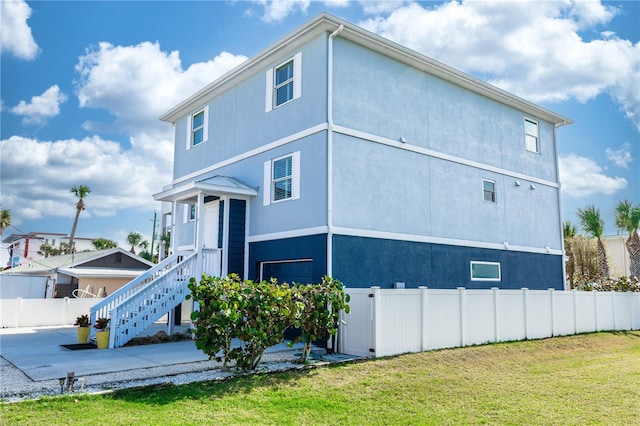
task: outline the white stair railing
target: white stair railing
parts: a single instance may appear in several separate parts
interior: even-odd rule
[[[122,346],[185,300],[188,291],[188,282],[191,277],[198,277],[203,272],[212,275],[219,275],[221,268],[221,251],[216,249],[205,249],[200,252],[179,253],[171,256],[127,284],[99,302],[90,309],[90,317],[93,325],[97,319],[102,317],[110,319],[110,348]],[[95,330],[91,328],[91,337],[95,339]]]
[[[160,263],[142,274],[124,286],[102,299],[90,309],[90,314],[91,324],[94,324],[97,318],[111,318],[111,311],[115,306],[119,305],[155,280],[163,276],[170,271],[187,258],[193,257],[197,253],[177,253],[165,259]],[[95,338],[95,330],[91,327],[91,338]],[[111,322],[110,325],[112,329],[118,325]]]
[[[156,321],[184,301],[188,290],[188,283],[190,278],[196,276],[196,265],[197,257],[195,253],[184,260],[128,298],[112,308],[110,313],[111,321],[110,348],[120,347],[146,329]]]

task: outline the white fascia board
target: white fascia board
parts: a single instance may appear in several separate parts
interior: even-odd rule
[[[185,184],[154,194],[154,200],[159,201],[183,201],[194,197],[201,192],[214,195],[234,195],[248,197],[257,196],[258,192],[254,189],[243,188],[239,188],[191,181]]]

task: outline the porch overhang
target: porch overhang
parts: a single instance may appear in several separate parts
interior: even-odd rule
[[[180,201],[188,201],[197,198],[198,194],[203,194],[209,196],[232,196],[253,197],[258,195],[258,191],[251,187],[232,177],[220,176],[213,177],[200,181],[190,181],[181,185],[172,187],[154,195],[154,200],[159,201],[171,202]]]

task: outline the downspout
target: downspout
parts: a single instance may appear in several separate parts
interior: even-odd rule
[[[342,23],[334,32],[329,35],[328,42],[327,83],[327,122],[328,126],[327,143],[327,225],[328,229],[327,234],[327,275],[332,276],[333,258],[332,250],[333,228],[333,219],[332,215],[333,205],[332,176],[333,164],[333,116],[332,112],[333,90],[333,39],[344,29],[344,25]]]
[[[568,124],[565,120],[561,123],[554,125],[554,148],[555,160],[556,176],[558,183],[558,202],[559,214],[562,218],[562,211],[561,188],[559,165],[558,151],[557,140],[557,127]],[[570,290],[567,286],[566,268],[565,257],[564,231],[562,219],[560,221],[560,234],[562,257],[562,264],[563,286],[564,290]]]

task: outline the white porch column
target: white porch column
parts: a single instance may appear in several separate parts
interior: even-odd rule
[[[171,225],[170,247],[170,251],[169,255],[172,255],[176,253],[176,243],[177,239],[176,230],[176,220],[178,212],[178,208],[179,204],[177,200],[172,201]]]
[[[204,236],[203,237],[204,225],[204,195],[201,191],[199,194],[198,192],[195,225],[195,232],[194,251],[198,252],[196,266],[196,279],[199,280],[203,272],[203,258],[202,251]]]
[[[228,258],[229,236],[229,226],[230,204],[231,199],[227,196],[225,196],[220,198],[224,200],[223,223],[222,231],[223,235],[222,243],[223,243],[221,260],[222,262],[220,274],[221,277],[228,275]]]

